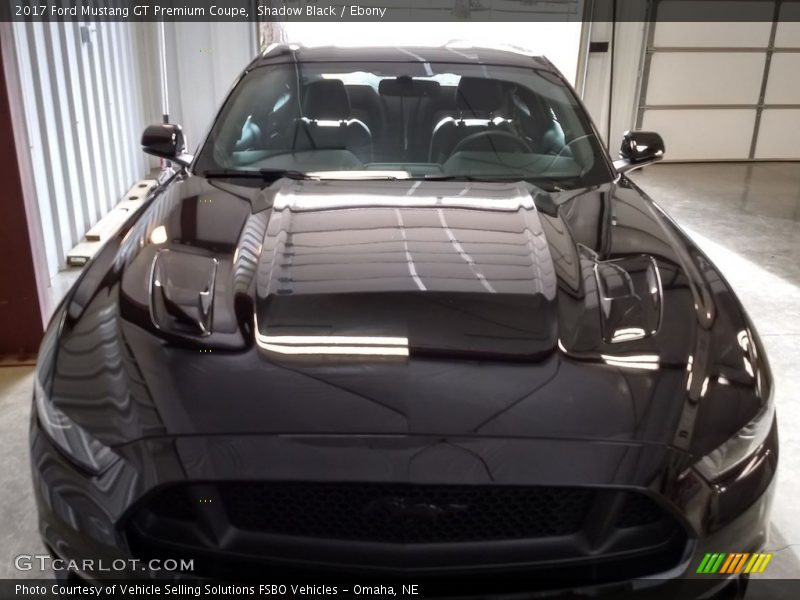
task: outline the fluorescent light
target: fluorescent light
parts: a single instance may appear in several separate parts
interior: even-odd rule
[[[658,355],[633,355],[627,356],[605,355],[601,355],[602,359],[609,365],[624,368],[646,370],[657,370],[659,367],[659,359]]]
[[[473,196],[450,196],[433,195],[423,186],[418,186],[412,194],[402,197],[397,197],[363,192],[357,193],[350,189],[345,193],[336,193],[329,191],[322,193],[307,192],[300,195],[276,194],[273,206],[276,211],[288,209],[299,212],[305,210],[316,211],[334,208],[382,207],[442,208],[446,209],[475,208],[500,212],[509,212],[534,207],[533,200],[529,194],[521,195],[517,183],[508,183],[502,193],[516,187],[517,196],[509,197],[505,195],[494,197],[483,192],[490,192],[479,183],[473,183],[471,188],[474,192]],[[310,177],[329,180],[358,179],[381,181],[387,177],[408,178],[408,173],[404,171],[337,171],[307,173]]]
[[[352,356],[370,355],[371,356],[400,356],[407,357],[409,352],[407,347],[391,346],[382,347],[380,346],[317,346],[307,345],[303,346],[285,345],[274,344],[259,342],[259,346],[267,351],[291,355],[329,355]]]
[[[408,337],[378,336],[288,335],[269,335],[260,333],[256,318],[256,343],[263,349],[270,352],[289,355],[326,355],[349,356],[396,356],[405,357],[409,356]]]
[[[646,333],[644,329],[635,327],[628,328],[622,328],[618,329],[613,332],[611,342],[616,343],[631,340],[637,340],[646,337]]]
[[[737,333],[737,340],[741,348],[742,348],[746,353],[749,349],[750,342],[748,333],[745,329]]]
[[[266,343],[285,345],[288,344],[314,344],[337,345],[370,345],[393,346],[408,346],[408,338],[404,337],[379,337],[357,336],[281,336],[259,335],[260,339]]]

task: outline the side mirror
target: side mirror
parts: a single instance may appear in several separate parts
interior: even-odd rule
[[[658,133],[650,131],[629,131],[624,134],[619,155],[619,160],[614,161],[614,166],[619,173],[628,172],[663,159],[665,149],[663,140]]]
[[[145,153],[172,161],[183,166],[188,166],[194,157],[187,153],[185,141],[180,125],[174,124],[154,124],[149,126],[144,130],[141,141],[142,149]]]

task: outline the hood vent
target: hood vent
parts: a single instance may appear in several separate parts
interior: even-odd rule
[[[643,339],[655,334],[660,326],[662,310],[662,291],[661,280],[657,264],[653,257],[646,255],[640,255],[615,260],[595,262],[594,270],[597,281],[602,317],[603,340],[607,343],[618,343]]]
[[[167,249],[159,251],[154,261],[152,272],[151,299],[151,315],[154,323],[159,329],[178,334],[200,336],[210,335],[211,331],[215,280],[218,261],[210,257]]]

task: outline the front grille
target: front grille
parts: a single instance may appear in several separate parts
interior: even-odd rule
[[[174,485],[151,496],[132,513],[123,527],[134,556],[144,559],[161,556],[205,557],[208,561],[199,563],[224,579],[261,574],[258,565],[297,564],[344,573],[346,569],[393,570],[473,568],[508,569],[518,565],[537,570],[539,578],[559,577],[592,581],[607,577],[623,579],[665,571],[677,565],[688,541],[684,529],[652,499],[639,493],[613,489],[545,486],[432,485],[325,482],[224,482]],[[618,569],[599,569],[604,561]]]
[[[663,518],[663,511],[649,497],[639,494],[627,494],[621,509],[617,523],[617,527],[622,528],[633,528],[648,525],[657,522]]]
[[[215,487],[213,494],[222,504],[230,524],[242,530],[301,537],[398,543],[430,543],[525,539],[569,535],[581,529],[598,492],[587,488],[515,486],[467,486],[384,484],[362,483],[265,482],[261,483],[232,483]],[[190,522],[211,505],[201,492],[192,493],[191,486],[174,486],[164,491],[150,502],[151,511],[160,516]],[[662,511],[652,500],[640,494],[627,494],[616,525],[621,528],[641,526],[656,522],[662,517]]]
[[[591,503],[592,494],[589,490],[551,487],[422,486],[369,484],[284,483],[278,484],[233,484],[219,489],[223,504],[232,524],[241,529],[292,536],[397,543],[432,543],[519,539],[566,535],[579,531]]]

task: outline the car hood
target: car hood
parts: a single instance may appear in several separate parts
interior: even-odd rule
[[[457,197],[449,190],[413,183],[359,196],[337,185],[298,184],[280,193],[272,208],[257,263],[255,283],[256,343],[272,356],[341,359],[360,357],[454,356],[535,360],[553,351],[557,342],[556,291],[557,281],[545,234],[530,195],[514,185],[472,190]]]
[[[747,331],[743,316],[724,285],[715,291],[707,282],[714,268],[697,260],[696,250],[641,192],[627,182],[552,194],[529,184],[390,181],[279,181],[263,190],[193,177],[168,183],[96,259],[68,304],[57,369],[71,376],[53,379],[53,400],[78,423],[112,446],[147,437],[203,434],[406,435],[557,439],[675,446],[686,449],[701,435],[706,445],[726,440],[753,407],[744,391],[754,383],[744,367],[736,332]],[[717,423],[710,433],[695,433],[700,395]],[[724,371],[728,387],[713,374]]]

